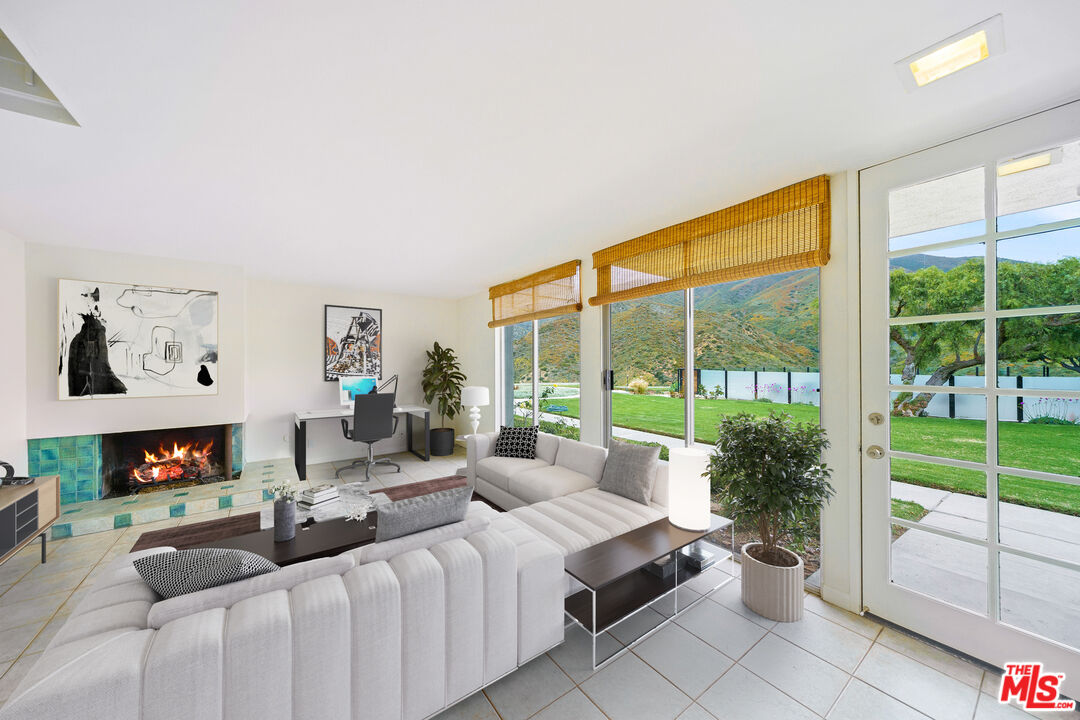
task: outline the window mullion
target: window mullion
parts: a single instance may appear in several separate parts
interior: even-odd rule
[[[532,390],[533,426],[538,426],[540,418],[539,397],[539,347],[538,324],[538,320],[532,320]]]
[[[696,384],[694,348],[694,292],[692,288],[684,291],[684,329],[685,341],[684,380],[683,384],[684,392],[684,442],[687,447],[694,445],[695,433],[694,400],[695,402]]]

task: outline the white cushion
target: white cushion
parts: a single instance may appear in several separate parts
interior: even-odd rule
[[[541,432],[538,435],[535,456],[539,459],[550,465],[554,464],[558,453],[560,437],[555,435]]]
[[[656,473],[656,480],[653,488],[652,505],[666,511],[669,504],[668,493],[669,495],[669,467],[667,461],[660,460],[657,464]]]
[[[140,720],[145,717],[141,710],[141,682],[147,651],[155,635],[152,630],[110,634],[65,646],[59,650],[50,650],[36,660],[27,676],[4,706],[2,715],[5,720],[44,720],[48,718],[79,718],[98,717],[113,720]]]
[[[464,539],[455,539],[434,546],[429,550],[442,567],[445,591],[446,673],[446,704],[457,702],[479,689],[483,684],[485,649],[484,636],[485,628],[484,617],[485,609],[483,563],[481,556],[475,547]]]
[[[544,501],[597,486],[592,479],[581,473],[563,466],[554,465],[548,467],[538,468],[519,473],[511,477],[509,483],[509,492],[529,504]]]
[[[68,619],[51,641],[50,647],[63,645],[78,640],[114,630],[131,629],[143,629],[147,627],[147,616],[151,608],[151,603],[143,600],[136,600],[85,612]]]
[[[228,608],[245,599],[276,590],[290,589],[294,586],[321,576],[333,574],[340,575],[355,566],[354,558],[348,552],[335,557],[324,558],[293,564],[275,572],[161,601],[153,605],[147,619],[149,627],[160,628],[167,623],[182,617],[214,608]]]
[[[509,480],[512,476],[525,471],[541,467],[546,467],[550,465],[540,459],[509,458],[492,456],[477,461],[477,476],[505,491],[509,491]]]
[[[603,473],[607,453],[604,448],[565,438],[560,438],[559,452],[556,458],[556,465],[574,470],[592,479],[595,483],[599,483]]]
[[[383,560],[388,560],[400,554],[419,549],[426,549],[438,543],[458,538],[463,538],[475,532],[486,529],[491,524],[490,516],[473,515],[460,522],[442,526],[381,542],[367,545],[346,552],[345,555],[350,555],[358,565]]]
[[[535,534],[545,538],[560,549],[563,555],[582,550],[612,537],[665,517],[665,513],[661,510],[635,502],[623,497],[595,488],[515,509],[501,517],[491,525],[505,533],[511,533],[510,522],[519,522]]]

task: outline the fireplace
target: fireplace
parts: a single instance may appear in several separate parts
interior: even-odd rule
[[[102,470],[102,497],[115,497],[137,493],[223,481],[232,477],[232,429],[230,425],[207,426],[113,433],[101,435]]]

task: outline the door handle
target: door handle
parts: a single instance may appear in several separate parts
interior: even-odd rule
[[[881,459],[886,455],[884,450],[881,446],[873,445],[868,447],[866,451],[866,455],[870,458],[876,460]]]

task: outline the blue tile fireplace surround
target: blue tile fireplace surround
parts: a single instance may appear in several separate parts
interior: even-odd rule
[[[80,435],[76,436],[29,439],[28,444],[28,464],[30,476],[60,475],[61,506],[102,499],[109,491],[106,476],[107,466],[105,453],[108,435]],[[243,470],[243,423],[235,423],[230,426],[231,438],[231,469],[233,476]],[[113,487],[112,494],[119,494],[118,489]]]

